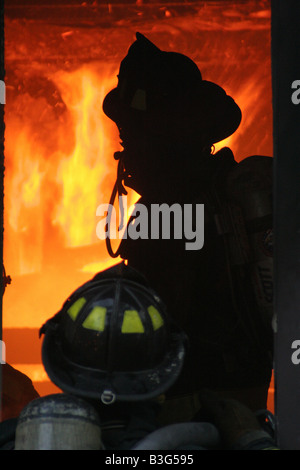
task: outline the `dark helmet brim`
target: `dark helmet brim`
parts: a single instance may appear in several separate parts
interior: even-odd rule
[[[241,110],[234,100],[219,86],[212,82],[203,80],[194,95],[192,100],[186,103],[179,109],[152,110],[151,114],[128,107],[119,97],[118,89],[116,87],[107,94],[103,102],[103,112],[121,128],[128,121],[144,122],[145,131],[157,135],[162,134],[170,137],[175,136],[187,136],[197,134],[203,136],[203,140],[209,144],[213,144],[221,141],[232,135],[238,128],[241,122],[242,116]]]
[[[149,400],[162,394],[172,386],[176,381],[181,372],[184,360],[186,337],[181,331],[174,330],[171,336],[171,342],[170,347],[162,363],[154,369],[134,372],[133,371],[123,372],[114,371],[110,373],[93,368],[83,367],[74,363],[64,354],[57,330],[57,323],[54,327],[50,324],[45,329],[45,335],[42,346],[42,361],[46,372],[52,382],[64,392],[73,394],[77,396],[103,401],[103,396],[109,394],[114,397],[114,400],[128,402],[145,400]]]

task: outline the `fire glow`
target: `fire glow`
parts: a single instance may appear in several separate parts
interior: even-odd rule
[[[15,165],[12,173],[8,173],[6,181],[11,199],[7,198],[7,208],[9,216],[9,224],[16,233],[32,233],[35,239],[34,250],[41,244],[41,236],[47,240],[47,232],[43,222],[45,218],[63,236],[65,246],[70,247],[89,245],[95,242],[95,211],[98,201],[107,199],[108,193],[101,194],[101,184],[109,173],[107,160],[102,157],[111,155],[112,149],[105,127],[104,119],[100,111],[100,104],[106,92],[111,86],[109,79],[101,79],[107,88],[96,86],[99,79],[92,69],[79,69],[74,72],[58,72],[53,80],[61,92],[61,97],[69,113],[71,127],[67,128],[63,125],[58,129],[58,143],[64,139],[67,145],[75,143],[70,153],[59,148],[53,151],[47,147],[47,140],[39,146],[35,145],[31,127],[24,128],[24,124],[8,120],[6,153],[9,160]],[[41,270],[41,264],[36,262],[28,252],[28,244],[24,243],[21,249],[18,271],[20,275]],[[11,129],[18,136],[16,141],[10,133]],[[55,198],[51,201],[53,189]],[[28,253],[27,264],[24,259]],[[58,125],[53,121],[53,127]]]
[[[196,61],[205,79],[214,81],[225,88],[243,110],[243,123],[234,135],[216,146],[215,151],[226,144],[231,147],[238,161],[252,154],[272,155],[271,85],[269,40],[270,20],[268,2],[261,2],[261,8],[255,6],[256,2],[248,1],[243,6],[230,2],[230,8],[202,2],[192,5],[144,5],[140,2],[127,8],[118,6],[103,7],[74,7],[74,19],[70,20],[65,11],[49,7],[45,14],[42,6],[33,11],[31,19],[19,19],[17,10],[8,9],[6,24],[6,104],[4,265],[13,282],[5,291],[3,316],[4,336],[7,347],[7,361],[34,378],[34,383],[41,394],[49,392],[49,388],[39,385],[47,382],[39,358],[27,351],[26,332],[36,330],[36,351],[40,348],[37,331],[44,321],[58,310],[67,296],[95,273],[117,262],[108,256],[104,242],[96,237],[96,207],[109,201],[116,174],[116,164],[112,155],[118,148],[118,135],[114,125],[103,114],[101,106],[105,94],[116,85],[119,64],[133,40],[136,31],[141,31],[163,49],[180,51]],[[16,350],[11,347],[10,339],[13,335],[19,338]],[[129,205],[136,201],[138,195],[130,193]]]
[[[65,93],[62,93],[62,97],[67,107],[71,111],[75,129],[75,147],[73,153],[66,157],[62,155],[58,157],[58,164],[57,183],[62,185],[62,197],[61,202],[57,207],[57,215],[55,221],[62,229],[67,238],[66,242],[67,246],[77,246],[88,245],[94,242],[95,224],[93,209],[97,206],[97,201],[99,197],[101,182],[107,177],[108,169],[106,162],[99,157],[105,155],[109,147],[109,138],[105,132],[105,126],[100,116],[99,105],[103,99],[106,88],[99,89],[99,78],[88,69],[79,69],[73,74],[62,74],[58,80],[63,86]],[[109,86],[109,80],[101,80]]]

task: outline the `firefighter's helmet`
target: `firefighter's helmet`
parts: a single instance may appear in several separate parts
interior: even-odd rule
[[[190,58],[180,53],[162,51],[142,34],[136,33],[136,40],[130,47],[126,56],[122,61],[120,67],[117,86],[106,95],[103,102],[103,109],[106,115],[122,128],[132,122],[137,124],[142,122],[145,130],[153,134],[162,134],[166,136],[185,136],[196,134],[207,144],[211,145],[226,138],[235,132],[241,122],[241,110],[232,98],[226,94],[223,88],[209,81],[203,80],[200,70]]]
[[[51,380],[62,390],[82,397],[97,399],[107,404],[116,401],[130,401],[150,399],[161,394],[175,382],[182,368],[185,348],[185,335],[172,325],[162,301],[137,272],[122,262],[114,267],[97,274],[94,278],[80,287],[68,298],[59,312],[42,326],[40,333],[45,335],[42,347],[42,358],[45,369]]]

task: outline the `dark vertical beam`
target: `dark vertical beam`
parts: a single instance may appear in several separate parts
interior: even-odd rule
[[[281,449],[300,450],[300,362],[300,353],[300,348],[295,341],[300,340],[300,99],[300,94],[297,90],[295,81],[300,80],[300,0],[272,0],[272,62],[274,133],[274,217],[275,239],[275,312],[277,316],[277,331],[275,335],[275,406],[277,425],[277,442]]]
[[[0,215],[1,219],[0,226],[0,268],[2,272],[3,260],[3,238],[4,222],[3,224],[4,216],[3,211],[4,203],[3,205],[4,185],[4,117],[4,105],[2,102],[0,105]],[[5,74],[4,55],[4,0],[0,0],[0,80],[4,83]],[[0,277],[1,281],[0,288],[0,340],[2,340],[2,293],[4,288],[3,281],[3,277],[0,271]],[[2,367],[0,364],[0,413],[2,409]],[[2,355],[2,349],[0,352],[0,359]],[[0,347],[2,347],[1,342]],[[2,89],[3,92],[3,86]],[[1,414],[0,417],[1,420]]]

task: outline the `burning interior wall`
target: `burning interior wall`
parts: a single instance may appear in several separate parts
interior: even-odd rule
[[[108,201],[116,173],[113,153],[119,148],[118,137],[115,127],[103,114],[101,104],[104,96],[116,83],[119,64],[138,30],[163,49],[181,52],[192,58],[198,65],[204,78],[218,83],[232,96],[242,109],[244,119],[236,133],[216,147],[231,146],[237,161],[254,154],[272,156],[272,129],[270,31],[270,1],[238,1],[146,2],[142,1],[118,3],[63,1],[51,2],[51,6],[38,2],[13,0],[5,8],[5,37],[6,91],[4,264],[13,281],[6,289],[3,301],[3,338],[6,344],[6,361],[31,378],[37,391],[42,395],[57,390],[46,377],[40,358],[41,342],[38,337],[38,329],[51,316],[57,312],[68,295],[96,272],[117,262],[107,255],[105,243],[96,237],[96,207]]]

